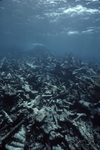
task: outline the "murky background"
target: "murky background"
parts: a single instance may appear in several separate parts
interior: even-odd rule
[[[38,45],[43,46],[54,51],[54,53],[60,54],[71,53],[75,53],[73,54],[80,57],[83,59],[99,61],[100,53],[100,1],[98,0],[42,0],[1,0],[0,3],[0,51],[11,49],[13,50],[15,49],[22,50],[28,50],[33,48]]]

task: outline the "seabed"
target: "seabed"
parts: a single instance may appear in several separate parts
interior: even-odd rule
[[[42,53],[38,51],[38,53],[30,51],[31,52],[24,52],[24,54],[15,52],[11,52],[1,56],[0,59],[0,150],[100,150],[100,67],[98,64],[86,63],[76,59],[70,54],[62,58],[56,56],[50,52],[44,51]]]

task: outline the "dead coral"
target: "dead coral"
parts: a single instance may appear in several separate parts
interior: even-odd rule
[[[100,119],[100,90],[99,79],[98,75],[95,71],[90,69],[88,64],[79,61],[74,58],[73,55],[66,56],[64,59],[60,59],[51,54],[46,52],[46,54],[40,55],[36,54],[32,55],[25,54],[22,56],[16,58],[14,55],[10,54],[10,59],[2,58],[0,64],[1,64],[0,85],[0,126],[0,149],[25,149],[30,150],[34,149],[63,150],[67,149],[70,150],[81,150],[79,149],[88,150],[96,150],[100,149],[100,123],[99,125]],[[4,68],[4,64],[7,66]]]

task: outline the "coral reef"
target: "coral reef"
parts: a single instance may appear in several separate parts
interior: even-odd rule
[[[0,150],[99,150],[100,148],[100,77],[99,66],[94,68],[87,63],[84,63],[74,58],[73,55],[68,55],[64,58],[60,58],[54,55],[50,52],[44,51],[42,55],[38,50],[38,54],[33,52],[27,52],[23,54],[15,56],[13,53],[11,53],[5,57],[3,55],[0,59]]]

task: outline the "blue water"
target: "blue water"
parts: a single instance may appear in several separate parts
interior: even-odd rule
[[[54,51],[54,53],[63,55],[66,53],[72,53],[75,55],[84,59],[99,61],[100,53],[100,1],[98,0],[1,0],[0,3],[0,51],[11,49],[15,49],[26,50],[32,49],[34,46],[39,45],[44,46]]]

